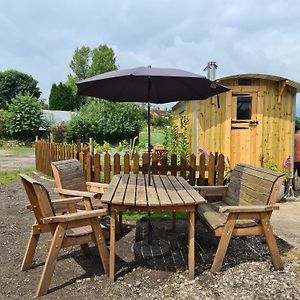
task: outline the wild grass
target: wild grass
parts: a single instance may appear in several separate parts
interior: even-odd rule
[[[25,174],[29,174],[33,172],[34,170],[34,168],[18,168],[20,169],[10,170],[0,171],[0,184],[5,185],[19,180],[19,174],[21,173]]]

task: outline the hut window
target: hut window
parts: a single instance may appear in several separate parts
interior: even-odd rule
[[[179,103],[179,106],[178,111],[179,113],[183,113],[185,110],[185,101],[184,103],[183,101]]]
[[[247,86],[252,85],[252,81],[251,78],[239,78],[238,81],[238,85],[241,86]]]
[[[251,119],[252,107],[252,97],[248,95],[238,95],[237,98],[237,120],[249,120]]]

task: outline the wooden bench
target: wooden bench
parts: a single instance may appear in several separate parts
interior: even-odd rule
[[[279,208],[276,202],[278,193],[284,179],[284,174],[272,171],[267,169],[259,168],[240,163],[232,171],[228,187],[222,186],[207,186],[195,187],[206,200],[212,196],[220,196],[220,201],[206,203],[199,206],[197,216],[215,236],[221,237],[211,269],[212,273],[220,271],[230,240],[232,235],[237,236],[257,236],[264,235],[268,246],[275,269],[282,269],[283,266],[270,222],[272,211]]]

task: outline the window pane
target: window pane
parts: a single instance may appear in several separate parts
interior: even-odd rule
[[[238,97],[237,95],[237,119],[240,120],[249,120],[251,119],[252,97],[250,96],[239,95]]]

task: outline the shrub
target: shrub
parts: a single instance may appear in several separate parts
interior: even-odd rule
[[[7,134],[6,129],[7,116],[7,112],[4,110],[0,109],[0,138],[4,138],[6,135]]]
[[[129,138],[132,132],[141,130],[142,126],[142,119],[139,107],[133,104],[127,103],[115,103],[103,100],[98,101],[94,101],[82,107],[76,116],[73,117],[66,129],[66,139],[69,141],[80,139],[87,142],[89,137],[93,137],[97,142],[102,143],[104,140],[112,143]]]
[[[47,124],[45,120],[42,112],[41,105],[37,98],[33,97],[28,94],[24,95],[18,95],[12,102],[8,107],[7,128],[7,132],[13,137],[19,140],[33,140],[35,136],[38,132],[40,128],[46,129]]]
[[[188,127],[189,119],[185,116],[181,116],[180,126],[182,133],[179,133],[179,131],[178,127],[175,123],[173,117],[170,117],[170,126],[167,126],[164,131],[164,146],[167,151],[168,149],[168,159],[171,159],[171,156],[174,154],[178,156],[178,160],[181,155],[182,154],[186,154],[187,160],[189,157],[189,150]]]
[[[53,142],[58,143],[62,143],[64,142],[65,128],[66,126],[64,122],[63,122],[58,125],[54,127],[51,128],[52,138],[53,136]]]

